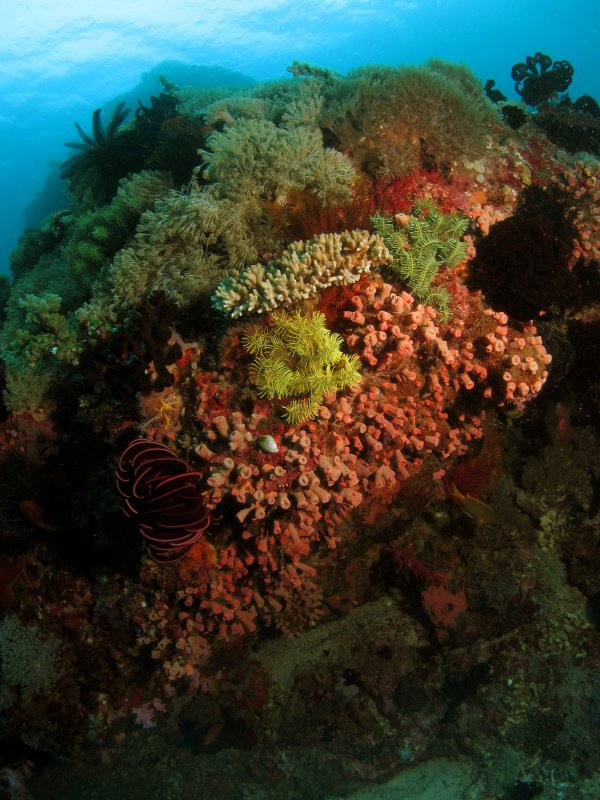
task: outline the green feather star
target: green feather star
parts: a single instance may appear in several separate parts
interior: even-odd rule
[[[444,214],[430,198],[418,202],[412,209],[412,213],[404,228],[396,227],[393,218],[376,213],[372,218],[374,230],[384,241],[393,257],[389,268],[398,274],[418,301],[435,306],[444,322],[450,317],[449,294],[444,288],[431,288],[432,282],[442,266],[454,267],[467,257],[467,245],[462,239],[470,222],[468,218],[458,213]]]

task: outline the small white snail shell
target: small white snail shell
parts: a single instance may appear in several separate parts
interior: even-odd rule
[[[279,449],[275,440],[271,435],[264,435],[257,439],[257,445],[263,452],[268,453],[277,453]]]

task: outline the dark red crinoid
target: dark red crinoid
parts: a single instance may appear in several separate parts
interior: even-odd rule
[[[192,470],[187,462],[179,457],[168,446],[146,439],[134,439],[121,454],[117,468],[117,485],[125,514],[137,521],[138,528],[148,547],[149,555],[157,562],[171,562],[183,557],[198,540],[212,523],[213,519],[205,506],[204,498],[199,487],[204,477],[204,473]]]

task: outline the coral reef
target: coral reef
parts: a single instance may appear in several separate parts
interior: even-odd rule
[[[364,365],[361,385],[321,399],[316,419],[290,427],[273,416],[277,406],[255,398],[247,412],[239,410],[252,401],[247,388],[247,373],[237,356],[225,390],[219,375],[197,368],[189,374],[197,395],[196,416],[206,434],[195,433],[189,441],[201,463],[210,469],[205,496],[206,507],[214,514],[223,514],[219,535],[211,538],[211,564],[204,546],[182,566],[187,581],[176,597],[182,606],[171,608],[159,592],[149,619],[142,627],[140,642],[154,645],[153,656],[162,660],[168,676],[195,676],[210,654],[210,636],[217,631],[225,640],[265,624],[293,632],[324,614],[320,571],[314,567],[323,542],[330,548],[345,547],[359,518],[365,524],[375,524],[394,500],[407,502],[419,483],[443,478],[447,461],[464,454],[484,433],[484,410],[471,411],[469,397],[476,394],[486,403],[521,408],[542,389],[550,359],[532,325],[522,332],[508,327],[506,315],[483,308],[463,291],[461,309],[449,325],[438,325],[434,308],[417,305],[412,297],[379,280],[366,277],[352,287],[352,295],[340,308],[341,337]],[[268,432],[278,447],[268,453],[255,445]],[[237,534],[227,535],[227,518]]]
[[[473,797],[593,798],[600,758],[597,731],[600,474],[598,468],[600,271],[598,162],[593,156],[597,109],[591,99],[553,98],[570,79],[570,70],[538,53],[515,68],[523,99],[521,123],[489,81],[485,91],[467,67],[434,60],[420,67],[369,66],[342,74],[294,61],[288,79],[234,88],[181,90],[168,80],[125,127],[120,106],[105,129],[98,112],[68,166],[73,205],[25,234],[12,257],[1,343],[0,482],[0,793],[45,798],[182,795],[192,784],[199,799],[253,797],[282,800],[347,796],[360,785],[425,775],[442,764]],[[580,120],[569,142],[584,142],[589,154],[568,155],[567,120]]]

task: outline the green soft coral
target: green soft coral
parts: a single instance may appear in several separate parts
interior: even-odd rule
[[[4,401],[7,407],[15,412],[26,408],[35,409],[42,405],[44,396],[51,385],[64,371],[67,366],[77,366],[82,348],[75,324],[61,312],[61,297],[55,293],[46,292],[39,295],[30,293],[18,299],[16,308],[21,316],[21,326],[5,328],[0,336],[0,344],[5,364],[5,382]]]
[[[355,172],[348,159],[341,153],[324,147],[320,132],[298,124],[289,129],[277,127],[272,121],[245,119],[211,134],[207,142],[208,149],[199,151],[203,158],[203,177],[212,183],[221,197],[233,200],[251,195],[259,197],[264,201],[282,200],[291,188],[311,191],[325,204],[334,204],[348,199]]]
[[[170,175],[157,171],[144,171],[121,181],[116,195],[108,204],[82,214],[72,226],[64,247],[64,256],[70,267],[70,280],[79,287],[81,295],[87,298],[90,294],[93,283],[97,280],[102,266],[108,263],[125,244],[130,237],[144,211],[153,207],[156,201],[168,193],[171,183]]]
[[[360,360],[357,356],[344,354],[341,350],[342,338],[326,329],[324,315],[318,312],[307,314],[297,311],[293,314],[281,313],[275,315],[273,326],[255,326],[244,336],[244,347],[256,357],[251,368],[251,378],[257,386],[260,395],[269,399],[283,399],[287,401],[283,415],[289,422],[296,423],[315,417],[325,395],[349,387],[356,386],[360,381]]]
[[[66,317],[60,312],[61,300],[60,296],[50,293],[44,293],[40,295],[29,294],[19,300],[18,304],[25,314],[24,327],[16,331],[11,355],[24,359],[29,366],[34,366],[44,358],[77,365],[81,347],[76,334],[71,327]]]
[[[344,77],[332,78],[323,84],[324,101],[319,120],[321,129],[330,133],[340,144],[355,166],[368,173],[384,179],[407,175],[420,167],[442,170],[461,158],[479,158],[485,151],[487,124],[496,114],[486,99],[480,83],[467,67],[452,65],[438,59],[427,62],[424,66],[399,66],[371,65],[352,70]]]

